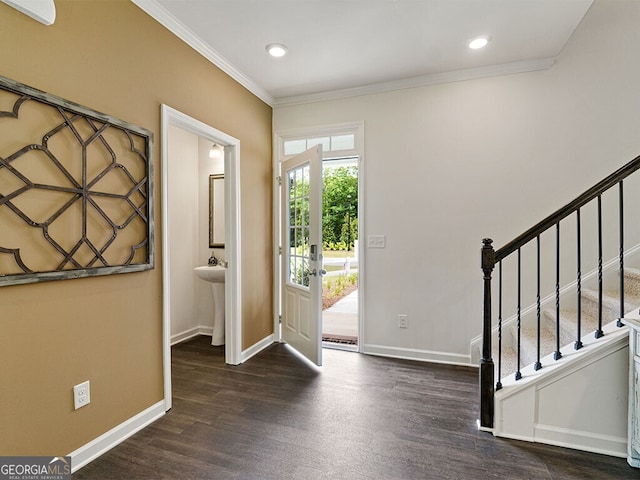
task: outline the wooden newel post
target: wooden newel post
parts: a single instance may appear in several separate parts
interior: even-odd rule
[[[492,329],[491,306],[491,285],[492,273],[495,263],[495,252],[492,245],[493,241],[487,238],[483,240],[483,246],[481,250],[481,266],[483,273],[484,294],[483,301],[483,324],[482,353],[479,372],[480,378],[480,421],[481,427],[489,428],[493,428],[494,414],[494,395],[495,391],[494,376],[494,363],[492,359]]]

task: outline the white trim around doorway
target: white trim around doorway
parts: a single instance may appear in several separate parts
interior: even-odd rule
[[[273,274],[274,288],[273,302],[274,306],[274,341],[282,342],[280,331],[280,291],[281,281],[280,254],[279,249],[281,245],[280,230],[280,204],[279,185],[277,179],[280,175],[280,163],[287,158],[284,154],[284,141],[294,139],[313,138],[350,133],[355,133],[355,148],[349,151],[331,152],[323,152],[323,160],[338,156],[349,156],[358,157],[358,235],[360,239],[366,238],[365,215],[365,182],[364,141],[364,122],[355,122],[289,129],[275,132],[273,138],[273,169],[275,173],[273,193],[274,270]],[[360,260],[358,282],[358,342],[357,351],[363,353],[365,334],[365,291],[366,275],[365,242],[361,240],[358,244],[358,256]]]
[[[172,404],[171,381],[171,340],[170,317],[170,268],[169,255],[170,249],[169,232],[170,226],[168,216],[169,201],[168,180],[168,131],[170,126],[175,126],[225,147],[225,255],[228,265],[225,280],[225,363],[236,365],[241,363],[241,258],[239,253],[241,244],[240,225],[240,141],[235,138],[164,104],[161,107],[162,227],[163,311],[162,315],[163,329],[163,369],[165,410],[169,410]]]

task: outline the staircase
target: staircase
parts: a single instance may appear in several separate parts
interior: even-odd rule
[[[597,339],[594,333],[598,328],[599,308],[599,291],[586,289],[581,292],[581,327],[584,334],[581,338],[582,348],[575,350],[578,313],[576,309],[560,309],[560,328],[561,358],[555,360],[556,342],[556,312],[554,308],[541,309],[540,350],[541,368],[534,368],[538,358],[537,327],[525,326],[521,328],[521,361],[519,369],[517,362],[517,324],[513,321],[508,324],[502,340],[502,377],[499,381],[500,388],[495,395],[495,417],[493,433],[497,436],[550,444],[626,458],[627,449],[628,345],[628,328],[618,326],[620,303],[619,289],[603,290],[602,301],[603,335]],[[624,298],[625,312],[636,312],[640,306],[640,269],[624,268]],[[494,347],[493,354],[498,359],[498,348]],[[595,395],[589,394],[591,390],[599,392]],[[520,372],[520,378],[516,380],[516,372]]]
[[[591,289],[583,289],[581,296],[581,329],[583,334],[581,338],[583,345],[588,342],[598,328],[599,308],[599,291]],[[502,367],[499,377],[497,361],[495,366],[496,376],[503,385],[506,377],[513,376],[518,371],[517,364],[517,323],[513,320],[505,330],[502,341]],[[541,326],[540,341],[541,357],[547,357],[555,352],[556,316],[555,308],[544,308],[541,313]],[[640,309],[640,269],[632,268],[625,268],[624,273],[624,311],[629,312]],[[562,347],[561,351],[573,348],[576,340],[577,322],[577,309],[560,309],[560,343]],[[537,330],[536,325],[528,325],[521,328],[521,357],[520,366],[534,365],[537,360]],[[602,302],[602,311],[603,325],[616,324],[619,317],[620,305],[620,298],[619,289],[603,291]],[[494,335],[496,339],[493,344],[492,357],[497,360],[499,356],[497,337]],[[613,325],[608,325],[610,331]]]
[[[482,336],[472,342],[472,352],[480,350],[480,428],[499,436],[539,442],[624,457],[627,450],[627,414],[629,375],[628,329],[624,324],[624,315],[640,309],[640,270],[633,264],[640,261],[640,231],[636,212],[631,210],[640,204],[640,188],[633,187],[640,174],[627,181],[640,167],[640,156],[636,158],[501,248],[494,250],[491,239],[482,240],[481,263],[483,274],[483,315]],[[593,264],[597,266],[585,276],[582,272],[583,264]],[[616,257],[603,263],[603,250]],[[575,281],[565,281],[574,267]],[[555,282],[548,277],[553,269]],[[625,193],[624,183],[632,185]],[[534,297],[532,306],[525,302]],[[625,250],[625,244],[636,246]]]

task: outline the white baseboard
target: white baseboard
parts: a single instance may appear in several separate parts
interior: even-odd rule
[[[445,352],[432,351],[424,350],[390,347],[379,345],[364,344],[362,353],[372,355],[403,359],[413,360],[436,363],[477,367],[477,365],[472,365],[470,355],[456,354]]]
[[[607,435],[597,434],[590,432],[561,428],[550,425],[537,424],[535,427],[535,441],[542,443],[563,447],[623,458],[627,458],[627,438]]]
[[[198,326],[193,328],[189,329],[177,334],[172,335],[170,341],[172,346],[179,343],[183,342],[192,338],[199,335],[203,335],[212,336],[213,331],[213,327]]]
[[[241,351],[241,363],[243,363],[263,350],[271,345],[275,342],[273,333],[253,345],[245,350]]]
[[[165,414],[165,401],[162,400],[134,416],[83,446],[68,454],[71,458],[72,473],[76,471],[133,435]]]
[[[535,439],[532,437],[524,435],[513,434],[507,433],[508,434],[501,433],[497,436],[495,428],[493,431],[494,436],[520,441],[534,443]]]
[[[180,333],[171,336],[171,346],[188,340],[199,335],[211,336],[213,332],[213,327],[198,326],[184,331]],[[242,363],[254,356],[275,342],[273,333],[245,350],[241,352],[241,356],[240,363]]]
[[[489,427],[483,427],[478,425],[478,430],[483,432],[492,433],[494,432],[494,429]],[[479,419],[478,422],[479,424]]]

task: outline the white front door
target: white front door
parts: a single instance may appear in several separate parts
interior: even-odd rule
[[[321,213],[322,191],[322,151],[319,145],[301,154],[282,162],[281,214],[282,224],[282,312],[281,334],[282,339],[315,364],[322,365],[322,327],[321,322],[322,298],[322,236]]]

